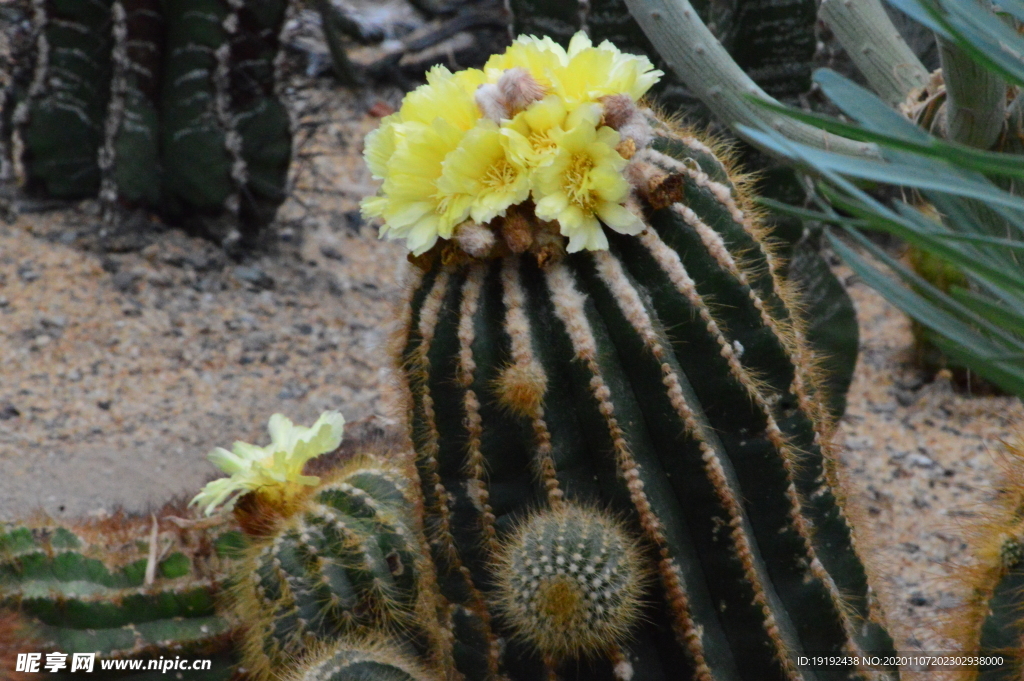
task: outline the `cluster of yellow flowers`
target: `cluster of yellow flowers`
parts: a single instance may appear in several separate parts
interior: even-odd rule
[[[565,49],[550,39],[520,36],[505,53],[493,56],[482,69],[469,69],[454,73],[439,65],[427,73],[427,83],[407,95],[399,111],[389,116],[366,138],[365,159],[374,177],[384,182],[378,195],[363,201],[363,216],[383,219],[382,236],[405,239],[410,250],[417,255],[429,250],[439,238],[450,239],[459,225],[469,219],[481,225],[506,214],[507,209],[532,197],[538,219],[558,222],[560,233],[569,238],[568,251],[608,248],[601,223],[623,234],[642,231],[642,220],[623,206],[631,190],[622,172],[627,160],[616,150],[621,133],[606,124],[605,100],[613,96],[626,97],[635,104],[661,76],[646,57],[624,54],[607,41],[597,46],[580,32]]]

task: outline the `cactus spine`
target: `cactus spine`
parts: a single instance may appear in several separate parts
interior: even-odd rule
[[[634,155],[630,171],[648,228],[637,237],[608,233],[611,249],[566,254],[547,248],[482,260],[458,255],[452,241],[419,258],[395,352],[408,387],[410,422],[424,498],[427,530],[445,597],[472,612],[483,667],[459,666],[468,678],[484,678],[503,670],[515,679],[537,678],[542,659],[516,641],[498,644],[510,632],[487,611],[494,580],[489,565],[509,527],[531,506],[557,507],[567,499],[624,511],[654,552],[661,597],[625,645],[621,656],[558,668],[566,678],[589,673],[608,675],[628,661],[635,680],[676,676],[701,679],[853,678],[854,668],[797,669],[799,651],[891,650],[889,635],[870,619],[870,591],[835,491],[835,462],[828,443],[830,428],[794,307],[794,294],[777,278],[778,263],[736,176],[705,141],[652,119],[654,142]]]
[[[0,606],[17,610],[27,625],[25,652],[33,648],[65,652],[98,652],[101,658],[141,658],[181,654],[213,654],[224,679],[233,660],[231,653],[232,626],[215,612],[215,596],[235,556],[242,535],[224,528],[218,532],[177,528],[164,518],[181,512],[179,508],[169,507],[158,516],[135,517],[118,514],[103,520],[64,525],[50,521],[0,526]]]
[[[956,612],[955,617],[946,623],[946,635],[966,650],[976,651],[983,658],[1002,657],[1005,663],[960,668],[956,678],[966,681],[998,681],[1002,679],[1019,678],[1024,668],[1024,528],[1024,440],[1019,436],[1008,444],[1002,479],[993,506],[982,510],[982,521],[974,529],[971,540],[975,560],[955,574],[969,593],[965,608]]]
[[[327,648],[299,671],[286,677],[286,681],[439,681],[444,677],[423,667],[412,652],[401,645],[385,638],[371,636],[359,639],[346,638]]]
[[[357,456],[325,479],[303,499],[296,501],[294,510],[271,526],[265,536],[254,538],[238,571],[236,583],[230,593],[234,613],[247,626],[243,646],[243,664],[257,680],[272,678],[341,638],[390,632],[428,659],[437,656],[436,615],[430,580],[431,568],[426,564],[412,502],[408,498],[408,480],[402,469],[368,456]]]

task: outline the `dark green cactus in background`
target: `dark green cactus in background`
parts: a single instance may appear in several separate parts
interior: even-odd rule
[[[861,673],[852,667],[797,669],[799,651],[891,651],[891,639],[872,618],[871,592],[836,494],[837,463],[828,441],[832,428],[812,354],[826,351],[808,346],[795,292],[780,279],[777,255],[744,191],[710,146],[697,137],[652,120],[656,140],[633,157],[635,189],[643,199],[648,230],[635,237],[608,233],[611,249],[559,255],[546,249],[482,260],[460,256],[453,244],[420,257],[396,353],[409,389],[410,426],[424,498],[426,527],[444,596],[466,610],[449,624],[462,648],[455,662],[468,679],[485,679],[504,672],[514,679],[544,678],[545,661],[561,678],[850,679]],[[652,551],[657,588],[643,623],[603,656],[550,660],[510,636],[509,623],[490,617],[496,579],[490,564],[516,521],[534,507],[556,508],[567,501],[607,507],[627,517]]]
[[[0,607],[15,610],[28,624],[28,639],[21,652],[61,652],[67,654],[80,652],[98,653],[98,660],[148,660],[179,655],[211,656],[214,668],[193,678],[227,679],[234,663],[232,625],[215,611],[216,596],[244,540],[239,532],[221,529],[215,531],[177,528],[162,513],[157,517],[129,517],[119,514],[103,520],[69,524],[46,522],[0,525]]]
[[[291,148],[290,119],[275,90],[275,60],[287,2],[283,0],[257,3],[231,0],[36,0],[32,6],[35,45],[25,56],[33,61],[30,75],[10,84],[5,97],[13,106],[9,128],[14,176],[28,192],[64,199],[100,197],[111,216],[117,206],[156,210],[168,219],[185,222],[217,238],[250,238],[271,221],[283,198]]]

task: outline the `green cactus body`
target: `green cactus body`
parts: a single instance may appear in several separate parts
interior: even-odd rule
[[[244,663],[258,679],[267,678],[286,665],[343,636],[383,630],[401,631],[421,653],[430,651],[429,617],[419,617],[430,605],[431,596],[420,587],[425,575],[413,506],[406,496],[407,482],[398,468],[359,458],[328,478],[267,536],[253,541],[231,594],[236,613],[248,628],[244,645]]]
[[[169,219],[188,220],[218,237],[226,238],[234,227],[251,237],[272,220],[285,195],[286,176],[291,154],[290,118],[276,91],[275,61],[287,2],[283,0],[249,3],[239,0],[32,0],[35,46],[20,71],[32,71],[31,79],[19,72],[19,82],[5,83],[2,97],[15,103],[13,114],[6,112],[1,132],[11,131],[0,150],[10,149],[12,173],[28,189],[59,198],[101,197],[110,217],[116,204],[159,210]]]
[[[159,205],[161,187],[159,101],[164,29],[163,0],[113,0],[113,14],[116,25],[114,32],[114,78],[107,120],[108,146],[102,161],[106,175],[105,181],[106,201],[120,200],[130,205]]]
[[[234,190],[231,174],[232,160],[226,145],[226,134],[218,114],[219,98],[226,94],[218,91],[216,79],[219,63],[218,49],[226,47],[227,36],[223,24],[231,9],[224,0],[168,0],[165,4],[166,36],[161,105],[162,136],[161,145],[164,152],[164,199],[168,212],[179,215],[188,207],[209,213],[219,213]]]
[[[1024,550],[1018,538],[1010,538],[1004,541],[997,581],[992,588],[985,606],[986,615],[980,624],[979,655],[983,657],[1001,657],[1006,661],[1002,664],[986,664],[979,667],[977,677],[978,681],[995,681],[1019,676],[1024,660],[1024,624],[1020,615],[1024,607]]]
[[[36,65],[32,83],[14,115],[15,134],[19,137],[14,153],[21,151],[22,180],[28,188],[57,198],[76,199],[97,194],[100,184],[98,153],[104,139],[104,124],[111,72],[110,55],[112,43],[109,27],[111,20],[111,0],[34,0],[34,27],[37,32]]]
[[[378,637],[360,639],[344,639],[326,649],[293,674],[286,677],[286,681],[439,681],[442,676],[423,667],[416,658],[415,652],[394,641]]]
[[[215,613],[215,596],[242,538],[238,532],[223,530],[217,536],[204,531],[173,528],[169,521],[157,522],[163,532],[153,533],[153,518],[126,518],[120,515],[90,524],[62,525],[48,522],[0,525],[0,606],[16,608],[31,625],[31,640],[46,648],[66,653],[97,652],[101,659],[122,658],[142,659],[165,655],[194,653],[229,654],[231,625]]]
[[[891,639],[869,616],[869,587],[833,487],[836,464],[827,446],[830,428],[807,345],[790,312],[793,296],[779,280],[773,252],[741,189],[707,143],[653,120],[655,142],[632,157],[634,186],[642,197],[648,229],[636,237],[607,232],[611,249],[540,257],[513,254],[484,261],[447,254],[419,259],[396,351],[409,389],[411,427],[424,499],[426,528],[444,595],[469,613],[474,646],[456,632],[458,669],[474,680],[505,673],[516,679],[538,678],[542,660],[509,635],[507,625],[487,614],[495,579],[489,564],[513,524],[527,509],[575,501],[627,514],[653,552],[660,595],[618,653],[559,665],[561,678],[828,679],[853,679],[859,672],[851,667],[797,669],[800,652],[891,651]]]
[[[284,199],[288,167],[291,159],[291,138],[289,114],[275,94],[275,59],[278,53],[278,36],[284,21],[287,2],[279,0],[277,2],[245,3],[238,9],[238,28],[231,45],[230,90],[235,130],[240,137],[240,156],[246,167],[245,177],[241,178],[240,215],[242,224],[258,228],[270,222]]]

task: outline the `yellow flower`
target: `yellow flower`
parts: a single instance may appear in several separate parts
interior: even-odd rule
[[[472,128],[481,115],[473,96],[477,87],[486,81],[484,73],[477,69],[467,69],[454,74],[442,65],[436,65],[426,73],[427,83],[407,94],[398,113],[403,123],[418,122],[430,125],[436,118],[441,118],[456,128],[464,132]]]
[[[534,179],[534,191],[537,198],[536,215],[541,219],[558,221],[561,235],[569,237],[568,252],[572,253],[584,249],[599,250],[608,249],[608,241],[601,227],[601,223],[622,234],[637,234],[644,229],[643,221],[620,204],[628,197],[630,187],[622,172],[626,162],[614,149],[620,138],[617,132],[606,126],[596,128],[597,106],[591,106],[585,115],[576,116],[577,120],[567,131],[559,135],[556,155],[550,164],[537,170]]]
[[[442,118],[436,118],[430,126],[419,122],[402,123],[401,130],[403,136],[388,166],[388,176],[382,187],[383,201],[363,201],[364,215],[384,218],[381,235],[393,239],[405,238],[411,251],[418,255],[430,249],[439,238],[449,238],[454,231],[454,227],[468,216],[471,198],[445,192],[436,185],[442,173],[445,158],[458,147],[465,133]]]
[[[412,253],[420,254],[430,249],[439,238],[450,238],[456,225],[468,216],[471,197],[455,196],[440,190],[437,185],[446,156],[457,148],[465,132],[473,128],[481,115],[473,97],[474,90],[486,80],[482,71],[471,69],[454,74],[442,66],[436,66],[427,73],[427,83],[407,95],[399,111],[383,121],[380,129],[366,138],[364,155],[374,177],[384,180],[380,194],[363,200],[362,211],[366,218],[383,218],[384,224],[379,235],[392,239],[405,239]]]
[[[493,55],[484,66],[484,72],[489,82],[496,82],[506,70],[517,67],[525,68],[541,86],[548,90],[552,90],[559,75],[568,63],[568,56],[564,48],[553,41],[550,37],[538,38],[534,36],[519,36],[504,53]]]
[[[555,95],[549,95],[518,114],[502,126],[501,132],[506,138],[510,157],[525,167],[534,168],[546,165],[553,160],[557,144],[555,139],[566,119],[567,110],[562,99]]]
[[[529,174],[522,163],[508,156],[498,126],[490,120],[482,119],[477,126],[466,134],[458,148],[448,156],[444,162],[441,176],[437,183],[439,192],[451,197],[450,202],[461,206],[464,201],[469,201],[469,216],[478,223],[485,223],[498,216],[503,216],[509,206],[526,200],[530,191]]]
[[[210,482],[189,504],[205,505],[205,515],[210,515],[216,507],[224,504],[227,509],[232,508],[239,495],[254,491],[271,502],[284,502],[304,487],[319,484],[319,477],[302,475],[303,467],[308,460],[337,448],[343,437],[344,418],[336,411],[330,411],[322,414],[313,426],[309,428],[294,425],[291,420],[280,414],[275,414],[270,418],[268,428],[272,443],[263,447],[236,441],[231,452],[219,447],[210,452],[208,459],[231,476]]]
[[[386,179],[388,164],[396,149],[396,130],[401,122],[401,115],[397,112],[384,118],[377,129],[370,132],[364,140],[364,159],[374,178],[380,180]]]
[[[636,102],[665,74],[658,70],[654,70],[653,65],[646,57],[623,53],[608,40],[595,47],[585,33],[579,32],[571,39],[567,53],[569,63],[560,71],[555,91],[568,102],[594,101],[606,95],[625,94]]]

